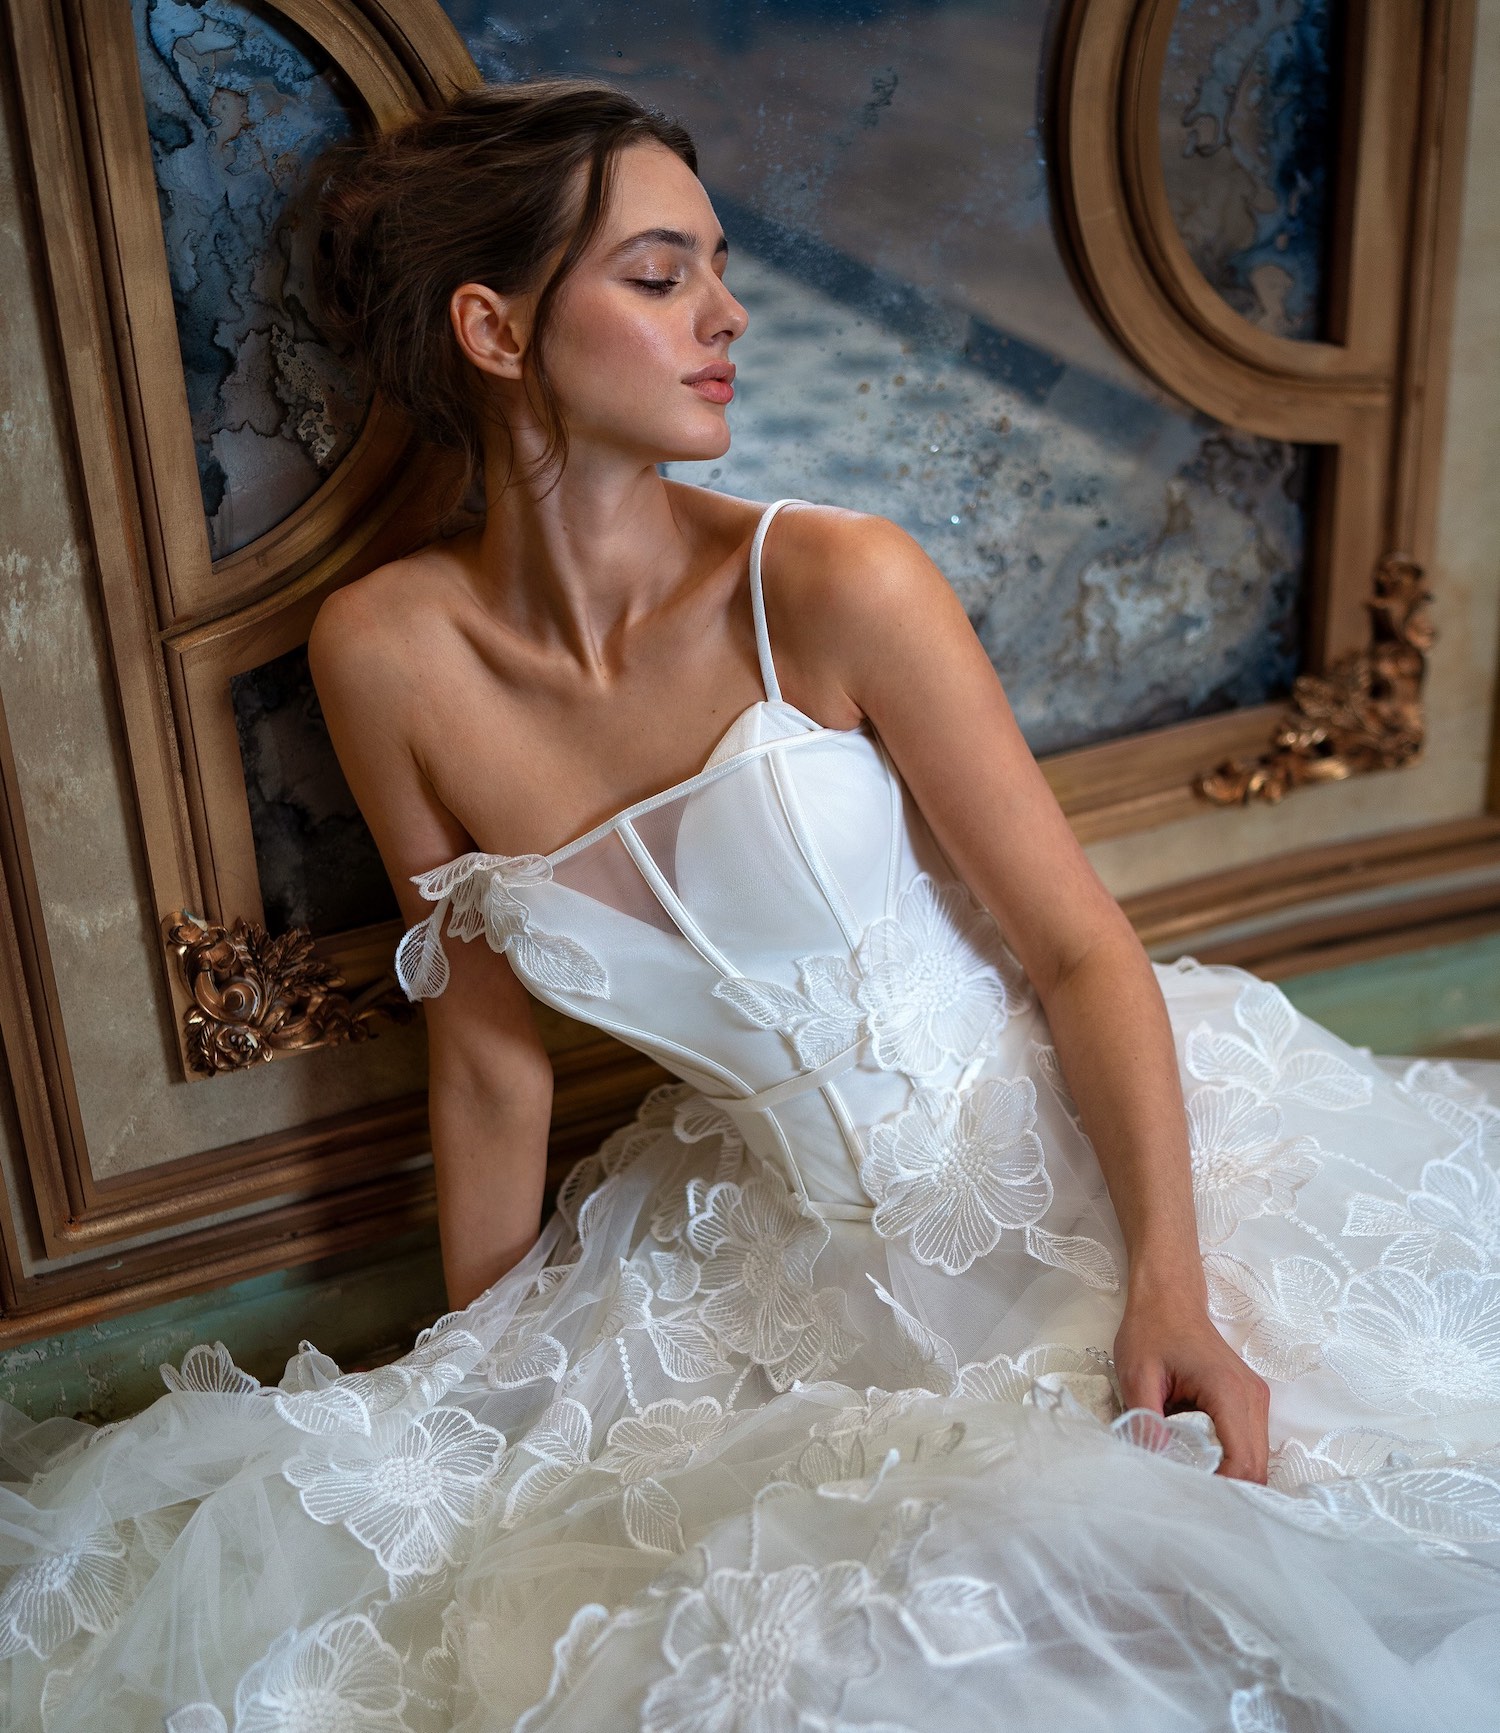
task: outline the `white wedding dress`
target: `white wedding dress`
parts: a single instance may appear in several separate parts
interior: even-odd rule
[[[546,856],[466,855],[419,878],[433,914],[401,941],[398,972],[412,998],[443,991],[446,941],[484,937],[539,999],[641,1048],[679,1076],[572,1172],[537,1244],[516,1269],[387,1368],[347,1375],[307,1343],[275,1387],[260,1387],[219,1346],[194,1348],[147,1412],[102,1430],[4,1412],[0,1653],[11,1727],[55,1733],[490,1733],[911,1733],[1017,1729],[1316,1733],[1500,1728],[1500,1115],[1483,1094],[1484,1067],[1378,1061],[1301,1018],[1277,989],[1231,967],[1161,966],[1188,1101],[1198,1224],[1215,1320],[1271,1387],[1272,1485],[1228,1480],[1206,1418],[1121,1411],[1109,1352],[1122,1307],[1120,1233],[1035,998],[990,917],[954,876],[871,729],[828,730],[781,699],[765,630],[758,557],[773,505],[755,537],[750,580],[766,696],[735,719],[702,771]]]

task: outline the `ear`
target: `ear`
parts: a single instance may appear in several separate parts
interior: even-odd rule
[[[531,297],[500,295],[482,283],[471,282],[460,285],[449,299],[450,322],[459,345],[468,360],[480,370],[498,378],[518,380],[522,377],[524,356],[531,332]]]

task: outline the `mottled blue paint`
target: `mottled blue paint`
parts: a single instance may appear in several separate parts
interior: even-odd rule
[[[917,5],[868,0],[566,0],[523,9],[491,0],[445,0],[485,75],[503,80],[549,72],[608,77],[683,119],[698,141],[704,179],[732,246],[729,282],[752,314],[739,361],[732,450],[721,463],[674,466],[673,473],[749,498],[801,495],[888,515],[912,532],[952,580],[1003,679],[1032,747],[1049,752],[1283,695],[1298,669],[1312,457],[1303,448],[1235,433],[1171,401],[1118,354],[1082,307],[1055,243],[1038,100],[1054,9],[1047,0],[929,0]]]
[[[347,366],[318,334],[307,170],[324,147],[349,133],[360,111],[351,87],[313,41],[271,8],[236,0],[131,0],[172,292],[204,505],[214,557],[228,554],[274,526],[310,496],[357,435],[367,404]]]
[[[305,648],[299,647],[259,667],[233,676],[230,683],[266,925],[273,934],[301,926],[321,937],[398,918],[400,911],[377,849],[338,764],[311,679]]]
[[[1227,302],[1258,327],[1278,335],[1307,339],[1325,335],[1324,292],[1327,278],[1336,133],[1334,66],[1342,20],[1339,0],[1182,0],[1168,45],[1160,108],[1163,167],[1173,215],[1195,262]]]

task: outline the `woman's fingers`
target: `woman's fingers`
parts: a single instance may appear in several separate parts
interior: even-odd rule
[[[1225,1454],[1217,1472],[1225,1476],[1264,1484],[1267,1478],[1269,1451],[1267,1420],[1269,1390],[1265,1382],[1247,1370],[1248,1376],[1222,1381],[1211,1394],[1206,1394],[1201,1405],[1213,1420]]]

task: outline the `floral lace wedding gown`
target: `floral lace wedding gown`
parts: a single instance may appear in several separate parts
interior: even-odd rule
[[[758,560],[772,506],[755,537],[750,580],[766,696],[737,718],[701,772],[546,856],[465,855],[417,880],[434,911],[401,942],[398,971],[412,998],[443,991],[446,940],[486,938],[540,1000],[632,1042],[679,1076],[572,1172],[539,1241],[519,1267],[390,1367],[347,1375],[307,1343],[275,1387],[258,1386],[219,1346],[194,1348],[146,1413],[101,1430],[5,1412],[0,1520],[0,1667],[16,1729],[237,1733],[601,1733],[954,1733],[995,1727],[1263,1733],[1500,1728],[1500,1115],[1479,1088],[1486,1068],[1374,1060],[1301,1018],[1277,989],[1231,967],[1160,967],[1187,1094],[1198,1224],[1214,1319],[1273,1389],[1271,1487],[1215,1476],[1220,1451],[1205,1417],[1121,1413],[1109,1352],[1121,1309],[1121,1236],[1035,999],[990,917],[955,879],[872,731],[822,728],[780,697],[765,629]]]

